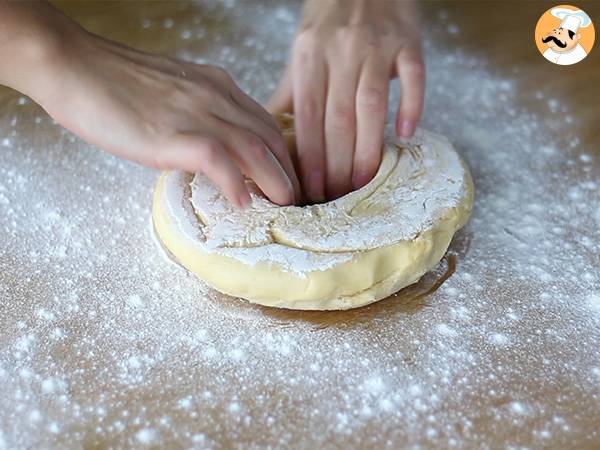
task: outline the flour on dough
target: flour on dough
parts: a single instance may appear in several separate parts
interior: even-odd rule
[[[298,309],[348,309],[377,301],[416,281],[435,266],[443,256],[454,234],[469,218],[473,201],[473,187],[468,168],[445,137],[419,129],[411,140],[396,140],[392,126],[386,129],[382,163],[374,179],[363,188],[331,202],[301,207],[293,206],[280,207],[254,192],[251,206],[243,211],[233,207],[210,180],[201,173],[192,175],[177,171],[163,173],[158,181],[153,204],[153,218],[158,237],[179,262],[221,292],[269,306]],[[289,123],[284,133],[293,132]]]

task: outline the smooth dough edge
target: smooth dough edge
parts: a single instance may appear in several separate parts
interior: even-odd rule
[[[378,301],[419,280],[421,276],[436,266],[446,251],[455,232],[463,226],[469,218],[473,202],[473,186],[468,168],[461,159],[465,170],[465,195],[459,206],[449,208],[434,228],[423,233],[416,239],[366,251],[359,251],[350,261],[328,269],[308,272],[303,276],[279,270],[266,263],[248,265],[227,256],[205,251],[180,230],[173,215],[169,213],[165,193],[166,181],[170,172],[165,172],[159,177],[153,199],[152,214],[154,227],[159,239],[183,266],[198,276],[215,289],[225,294],[237,297],[241,295],[250,302],[272,307],[305,310],[339,310],[355,308]]]

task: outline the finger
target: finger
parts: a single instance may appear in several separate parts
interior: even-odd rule
[[[287,65],[284,73],[275,91],[269,100],[266,107],[269,112],[273,114],[288,112],[293,112],[293,107],[292,84],[291,66]]]
[[[389,77],[381,60],[367,60],[363,67],[357,90],[356,103],[357,131],[353,166],[352,183],[354,189],[359,189],[368,183],[374,176],[380,165],[385,125],[387,115],[389,84]]]
[[[232,90],[232,95],[240,110],[235,114],[231,114],[228,121],[236,124],[242,127],[261,138],[277,159],[291,182],[294,190],[295,203],[301,201],[301,190],[299,181],[289,152],[278,125],[274,118],[260,105],[238,88]]]
[[[219,120],[218,127],[219,135],[223,137],[223,144],[231,157],[242,170],[247,177],[251,178],[267,197],[273,202],[279,205],[289,205],[294,202],[295,196],[293,185],[279,162],[260,137],[244,129],[223,121]]]
[[[159,153],[160,167],[185,170],[191,172],[201,172],[205,175],[219,187],[225,196],[231,203],[240,208],[245,208],[252,202],[243,175],[218,141],[212,138],[187,134],[181,134],[174,139],[167,148]]]
[[[424,66],[420,50],[410,50],[406,49],[401,51],[397,57],[396,64],[401,86],[401,99],[398,111],[396,125],[396,131],[399,136],[405,137],[409,137],[413,134],[423,109],[424,83]]]
[[[247,120],[254,117],[264,123],[264,125],[276,131],[279,131],[279,125],[275,119],[265,108],[243,91],[237,86],[237,85],[233,85],[230,93],[235,105],[242,109],[243,114],[237,119],[244,121],[245,124],[253,123]]]
[[[352,171],[356,134],[356,91],[360,69],[360,65],[354,66],[343,66],[331,67],[331,74],[328,89],[325,118],[326,166],[326,182],[328,198],[337,198],[349,192],[352,187]]]
[[[301,182],[308,201],[312,203],[319,203],[325,201],[325,178],[324,121],[324,99],[326,98],[327,82],[326,66],[324,60],[309,50],[311,45],[301,44],[293,59],[293,99],[295,118],[297,153],[300,170]]]
[[[216,67],[210,67],[217,75],[215,81],[220,88],[222,96],[218,96],[212,99],[214,104],[216,100],[225,99],[215,106],[216,115],[226,121],[230,121],[232,110],[229,106],[234,105],[242,109],[245,113],[240,115],[236,114],[237,119],[248,121],[248,118],[256,116],[257,120],[262,120],[265,124],[275,130],[280,130],[277,122],[271,114],[267,111],[257,102],[239,88],[235,81],[227,72],[220,68]]]

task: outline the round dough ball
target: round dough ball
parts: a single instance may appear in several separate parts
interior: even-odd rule
[[[220,292],[272,307],[311,310],[331,310],[355,308],[380,300],[417,281],[425,273],[435,267],[445,253],[454,234],[469,218],[473,202],[473,187],[468,168],[445,137],[420,129],[408,140],[397,140],[392,126],[386,129],[382,161],[376,176],[369,184],[336,200],[322,204],[280,207],[267,200],[254,188],[251,206],[243,211],[233,207],[210,180],[200,172],[194,175],[179,171],[164,172],[158,179],[153,202],[153,222],[158,237],[167,250],[184,266]],[[294,154],[293,121],[288,117],[279,117],[280,124]]]

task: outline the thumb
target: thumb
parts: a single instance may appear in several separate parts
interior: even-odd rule
[[[293,111],[292,88],[292,79],[290,66],[288,63],[283,76],[279,83],[279,84],[275,91],[267,103],[266,108],[271,114],[274,114],[287,112],[291,113]]]

